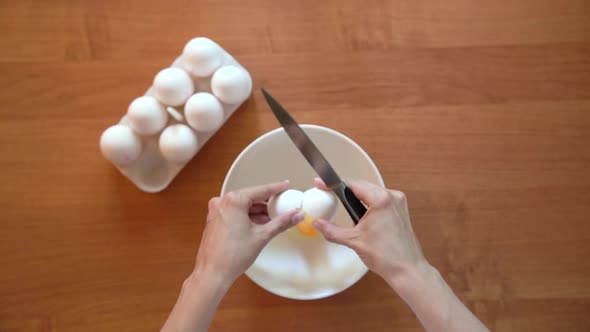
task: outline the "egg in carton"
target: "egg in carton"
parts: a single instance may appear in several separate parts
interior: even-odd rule
[[[119,123],[106,129],[100,139],[100,148],[103,155],[140,189],[146,192],[159,192],[166,188],[184,167],[251,94],[252,82],[250,74],[228,53],[215,42],[207,38],[201,37],[193,39],[186,44],[181,56],[176,59],[170,67],[162,70],[155,77],[152,85],[144,95],[133,100]]]

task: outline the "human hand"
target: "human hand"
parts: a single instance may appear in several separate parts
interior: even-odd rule
[[[362,202],[367,205],[368,211],[355,227],[349,228],[341,227],[325,220],[318,220],[313,224],[322,234],[329,241],[347,246],[356,251],[367,267],[390,283],[409,272],[413,273],[422,268],[428,266],[411,225],[406,198],[402,192],[383,188],[365,181],[351,181],[346,184]],[[315,179],[315,185],[321,189],[327,189],[325,185],[320,179]]]
[[[301,221],[303,217],[303,213],[294,210],[271,220],[267,213],[266,202],[270,197],[288,189],[289,185],[288,181],[248,188],[228,193],[220,197],[214,197],[209,202],[209,211],[205,228],[196,260],[195,271],[208,273],[231,283],[251,266],[264,246],[275,236]]]

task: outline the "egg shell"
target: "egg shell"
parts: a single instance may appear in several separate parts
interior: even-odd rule
[[[171,106],[179,106],[185,103],[188,98],[194,93],[194,84],[188,73],[184,69],[173,67],[175,68],[167,68],[160,71],[155,77],[153,83],[153,91],[156,98],[163,104]]]
[[[220,67],[212,76],[211,86],[213,93],[223,102],[229,104],[235,104],[240,103],[247,99],[251,92],[252,84],[250,76],[244,69],[231,65]]]
[[[222,59],[222,55],[220,46],[208,38],[202,37],[191,39],[184,47],[182,57],[182,64],[184,69],[185,69],[191,74],[198,77],[210,76],[221,65]]]
[[[198,146],[197,138],[194,132],[187,126],[183,124],[177,124],[166,127],[160,136],[159,141],[159,146],[161,153],[165,159],[169,160],[169,161],[181,164],[191,159],[196,154]]]
[[[136,133],[134,133],[132,129],[124,125],[115,125],[106,129],[101,136],[100,141],[100,149],[105,158],[109,160],[116,165],[121,166],[125,166],[130,164],[137,160],[141,154],[142,150],[142,144],[141,140]]]
[[[302,198],[301,209],[307,214],[319,219],[331,220],[335,215],[338,205],[337,197],[333,193],[315,188],[311,188],[303,193]]]
[[[130,127],[136,132],[143,135],[152,135],[157,133],[163,129],[168,120],[168,115],[163,105],[158,102],[157,99],[151,96],[142,96],[132,101],[128,108],[127,115]]]
[[[224,118],[224,112],[223,107],[219,100],[212,94],[204,92],[200,92],[190,97],[186,103],[184,111],[186,119],[190,126],[199,131],[206,132],[217,130],[223,124]]]
[[[290,189],[285,191],[278,195],[273,196],[269,201],[267,206],[267,210],[270,217],[274,218],[285,213],[292,211],[292,210],[301,208],[301,205],[303,196],[303,192],[298,190]]]

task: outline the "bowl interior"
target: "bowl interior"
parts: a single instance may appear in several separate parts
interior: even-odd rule
[[[310,238],[302,235],[293,228],[276,237],[266,246],[250,269],[246,273],[254,282],[274,294],[293,299],[314,299],[326,297],[337,293],[351,286],[366,273],[367,269],[355,252],[346,247],[328,242],[320,235]],[[317,175],[291,141],[283,129],[279,128],[261,136],[247,147],[234,162],[227,175],[222,188],[221,194],[246,187],[289,179],[292,188],[304,191],[313,186],[313,180]],[[302,127],[342,178],[363,179],[383,186],[383,181],[377,168],[368,155],[355,143],[344,135],[328,128],[312,125],[302,125]],[[347,227],[352,227],[352,222],[341,203],[332,222]]]

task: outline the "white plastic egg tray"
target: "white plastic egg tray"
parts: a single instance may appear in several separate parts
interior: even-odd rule
[[[106,129],[100,140],[100,147],[103,155],[117,167],[121,173],[143,191],[152,193],[164,190],[187,164],[251,94],[252,82],[250,75],[232,56],[217,44],[207,38],[199,37],[188,42],[180,56],[173,62],[170,68],[179,68],[189,76],[190,80],[178,69],[165,69],[156,75],[154,82],[145,94],[132,102],[126,115],[122,117],[119,123]],[[189,89],[192,80],[193,90]],[[167,75],[174,71],[174,75]]]

